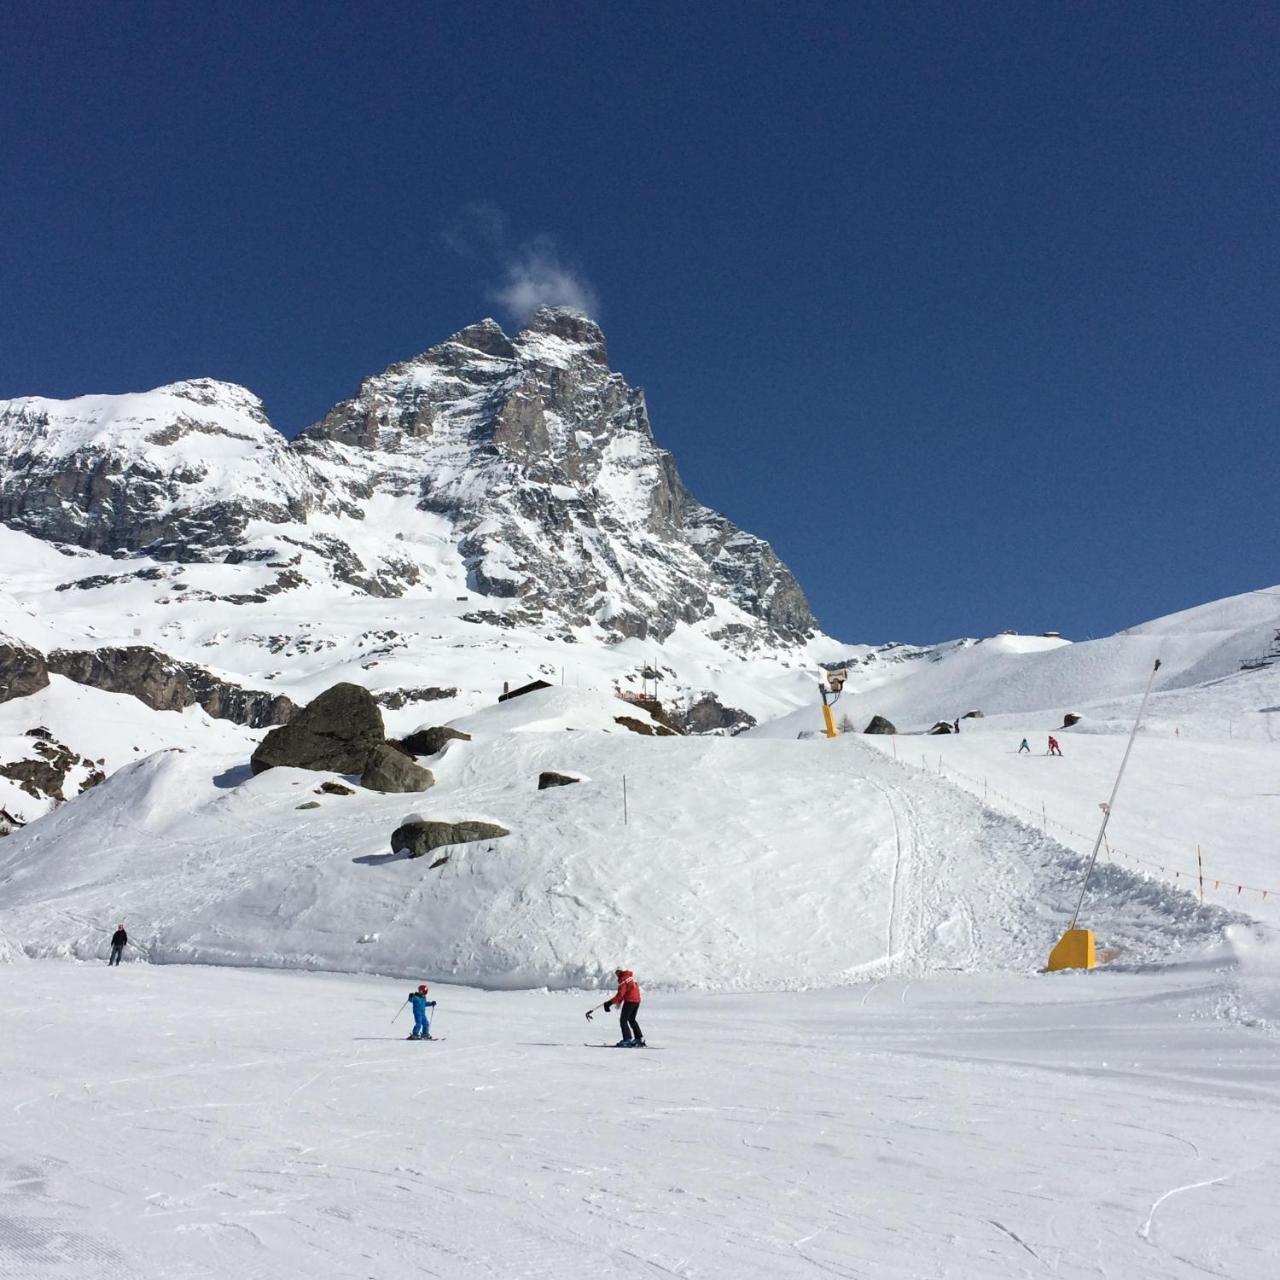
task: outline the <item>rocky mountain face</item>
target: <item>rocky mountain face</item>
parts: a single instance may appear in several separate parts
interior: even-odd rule
[[[157,571],[129,568],[130,556],[174,564],[251,565],[243,587],[201,597],[245,605],[304,589],[322,578],[349,594],[387,598],[465,587],[475,622],[583,637],[665,639],[681,622],[696,626],[731,652],[801,645],[816,629],[804,593],[767,544],[696,501],[682,484],[671,455],[655,443],[643,395],[608,367],[605,338],[594,322],[571,310],[543,309],[513,338],[490,319],[469,327],[422,354],[363,381],[356,394],[290,442],[273,429],[259,400],[243,388],[204,378],[145,393],[58,401],[31,397],[0,403],[0,522],[53,543],[107,553],[122,560],[121,574],[67,581],[66,589],[89,589]]]
[[[155,710],[180,711],[197,703],[212,717],[257,728],[288,723],[298,710],[289,697],[270,691],[247,690],[192,663],[179,661],[146,646],[104,647],[87,650],[55,650],[47,656],[47,671],[108,692],[130,694]]]

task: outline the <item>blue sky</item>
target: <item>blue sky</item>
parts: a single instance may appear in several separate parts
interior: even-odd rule
[[[248,384],[290,434],[354,391],[360,377],[425,348],[469,322],[542,296],[587,300],[607,331],[613,365],[647,390],[656,432],[698,497],[769,540],[796,571],[826,629],[851,641],[928,640],[1014,628],[1093,636],[1207,599],[1280,581],[1277,422],[1280,399],[1280,12],[1273,4],[818,4],[221,4],[205,15],[151,4],[21,6],[7,15],[0,72],[0,396],[137,389],[204,373]]]

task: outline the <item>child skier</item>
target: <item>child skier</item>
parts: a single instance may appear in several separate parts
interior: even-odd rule
[[[1048,742],[1048,755],[1054,755],[1061,756],[1062,754],[1059,744],[1055,737],[1049,735]]]
[[[1028,741],[1025,736],[1021,741],[1020,745],[1018,749],[1018,753],[1026,752],[1030,753],[1030,749]]]
[[[430,1033],[430,1026],[427,1009],[436,1007],[436,1001],[426,999],[430,988],[425,984],[420,984],[416,991],[411,992],[408,998],[413,1010],[415,1022],[414,1029],[407,1038],[414,1040],[428,1040],[433,1039]]]
[[[603,1006],[605,1011],[609,1012],[615,1003],[621,1006],[620,1026],[622,1038],[617,1047],[645,1047],[645,1042],[636,1018],[641,1000],[641,993],[632,971],[625,969],[618,969],[614,971],[618,982],[618,992]]]

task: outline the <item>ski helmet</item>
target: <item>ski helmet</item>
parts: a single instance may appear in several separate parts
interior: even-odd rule
[[[429,987],[425,984],[420,984],[418,988],[418,992],[424,994],[428,993]]]

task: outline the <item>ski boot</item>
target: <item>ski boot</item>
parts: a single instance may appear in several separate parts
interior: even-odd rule
[[[633,1047],[635,1043],[632,1039],[623,1039],[616,1043],[615,1047]]]

